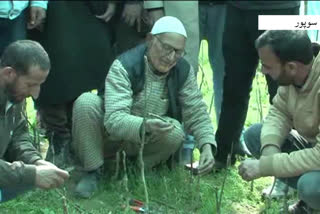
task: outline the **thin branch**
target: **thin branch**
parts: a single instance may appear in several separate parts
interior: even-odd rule
[[[120,151],[117,151],[116,154],[116,170],[114,175],[112,179],[115,180],[119,177],[119,173],[120,163]]]
[[[80,205],[74,203],[70,200],[62,193],[58,190],[60,189],[55,189],[55,191],[61,198],[65,198],[62,200],[65,200],[67,204],[71,205],[72,206],[78,211],[80,212],[78,213],[92,214],[93,214],[93,213],[86,210],[85,210],[79,206]]]
[[[142,134],[141,132],[142,137],[139,150],[139,157],[140,169],[141,177],[144,189],[145,199],[145,207],[148,213],[149,209],[149,196],[147,187],[146,183],[145,174],[145,167],[143,158],[144,146],[146,142],[146,127],[147,109],[147,95],[146,84],[144,84],[144,108],[143,115],[142,130]],[[150,69],[149,67],[146,69]],[[148,63],[147,65],[149,65]]]
[[[123,178],[125,190],[128,196],[129,191],[128,186],[128,178],[127,174],[126,159],[126,155],[125,151],[122,151],[123,159],[122,158],[123,164],[124,174],[124,178]]]

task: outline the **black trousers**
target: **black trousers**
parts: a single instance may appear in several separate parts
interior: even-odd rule
[[[292,15],[299,14],[299,7],[287,9],[269,10],[242,10],[232,6],[228,5],[227,10],[224,35],[223,38],[223,51],[225,62],[225,72],[223,94],[223,98],[220,118],[216,135],[216,139],[218,147],[216,160],[226,164],[227,157],[229,153],[234,154],[231,156],[233,164],[235,161],[234,150],[238,147],[240,135],[246,118],[252,83],[259,60],[257,52],[254,45],[255,40],[264,32],[258,30],[258,15]],[[270,96],[270,102],[275,95],[277,90],[277,84],[267,77],[268,89]]]

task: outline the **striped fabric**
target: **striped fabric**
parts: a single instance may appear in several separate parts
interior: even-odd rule
[[[178,127],[182,126],[177,120],[164,116],[168,110],[168,90],[166,86],[166,76],[161,76],[155,75],[150,69],[145,58],[146,67],[145,89],[134,97],[131,88],[131,83],[128,77],[128,74],[118,60],[113,63],[106,79],[105,95],[104,104],[101,98],[94,94],[90,93],[84,93],[75,101],[73,109],[73,146],[83,168],[88,171],[96,169],[102,165],[105,155],[113,155],[120,147],[125,150],[128,156],[138,156],[139,146],[141,142],[140,129],[143,122],[144,109],[146,109],[146,113],[152,113],[172,122]],[[200,146],[206,143],[215,144],[212,125],[200,92],[197,87],[193,71],[191,70],[187,79],[179,94],[179,98],[183,108],[182,110],[184,126],[193,133]],[[162,136],[155,134],[146,137],[146,144],[144,148],[144,160],[146,167],[151,167],[168,158],[179,149],[184,138],[184,133],[182,128],[175,128]]]
[[[132,97],[131,83],[127,72],[122,65],[120,61],[116,60],[113,64],[106,79],[105,89],[105,112],[104,125],[107,131],[117,138],[122,141],[131,141],[135,143],[140,143],[140,128],[143,120],[141,116],[144,114],[144,108],[146,102],[146,113],[153,113],[163,117],[168,109],[168,91],[166,85],[165,76],[158,76],[151,71],[145,56],[145,72],[146,76],[145,87],[136,97]],[[186,129],[194,135],[199,147],[207,143],[215,145],[215,141],[212,124],[205,103],[203,102],[201,92],[199,91],[193,70],[191,70],[185,83],[179,93],[179,99],[182,106],[182,111],[183,121]]]

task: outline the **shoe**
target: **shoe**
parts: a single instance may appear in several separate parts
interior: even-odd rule
[[[309,207],[307,205],[304,201],[301,200],[297,201],[297,202],[293,204],[288,207],[288,212],[291,214],[312,214],[313,212],[313,210]]]
[[[244,137],[245,130],[243,128],[240,138],[239,143],[235,146],[234,153],[240,156],[244,157],[246,155],[250,157],[252,156],[252,155],[247,147],[245,142]]]
[[[266,188],[262,191],[262,198],[276,199],[284,197],[285,195],[286,188],[288,188],[287,196],[290,196],[294,194],[295,190],[292,188],[288,186],[280,180],[278,179],[276,179],[275,184],[273,188],[273,191],[272,188],[273,184]],[[272,192],[270,191],[272,190]]]
[[[213,167],[214,169],[220,171],[218,170],[226,169],[227,168],[227,164],[226,163],[215,160],[214,166]]]
[[[84,198],[86,199],[91,198],[94,193],[98,188],[98,172],[96,171],[92,171],[94,172],[87,172],[81,179],[76,186],[75,191],[75,195],[78,197]]]
[[[223,170],[221,169],[226,169],[230,166],[234,166],[236,162],[236,158],[235,155],[232,155],[230,159],[230,161],[229,166],[227,162],[228,162],[228,158],[227,157],[223,158],[225,157],[222,158],[218,156],[215,157],[215,162],[213,168],[218,171]]]

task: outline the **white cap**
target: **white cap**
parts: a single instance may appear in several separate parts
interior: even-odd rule
[[[176,33],[181,35],[187,38],[187,34],[185,29],[181,21],[175,17],[169,16],[164,16],[156,21],[151,31],[151,35],[155,35],[163,33]]]

